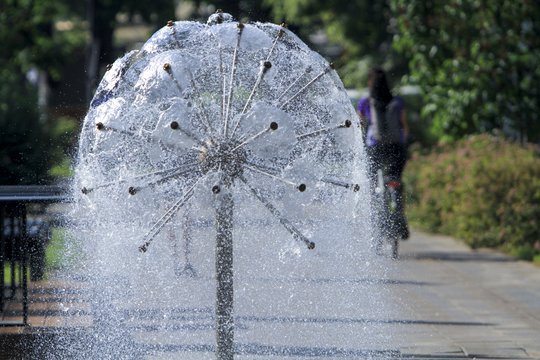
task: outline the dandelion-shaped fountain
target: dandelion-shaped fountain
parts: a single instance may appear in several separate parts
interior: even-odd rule
[[[217,343],[215,350],[218,359],[232,359],[234,355],[233,287],[233,249],[243,246],[232,236],[257,221],[260,228],[276,222],[299,244],[316,252],[314,239],[339,235],[323,227],[336,225],[353,227],[358,225],[355,210],[359,201],[366,199],[360,129],[355,112],[339,78],[329,63],[310,49],[285,27],[266,23],[245,24],[234,21],[229,14],[218,12],[210,17],[207,24],[192,22],[170,22],[150,38],[140,51],[134,51],[117,60],[106,73],[95,95],[82,129],[76,177],[78,217],[88,233],[105,239],[100,246],[85,244],[87,256],[104,283],[119,267],[130,273],[154,266],[158,273],[168,271],[168,260],[174,261],[175,275],[189,279],[203,278],[204,262],[213,257],[217,287],[214,318]],[[204,230],[207,235],[213,227],[215,231],[215,252],[202,255],[203,260],[198,268],[189,258],[197,256],[191,233]],[[283,237],[263,230],[259,235],[271,250],[286,245]],[[215,225],[209,226],[208,220],[213,218],[207,209],[214,209]],[[286,243],[293,252],[305,251]],[[111,282],[117,286],[123,280],[118,277]],[[254,262],[265,261],[262,253]]]

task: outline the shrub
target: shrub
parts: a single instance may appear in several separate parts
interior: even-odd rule
[[[497,247],[530,259],[539,252],[540,238],[540,228],[537,223],[540,218],[540,158],[537,150],[532,146],[523,146],[492,135],[484,134],[467,137],[453,144],[440,145],[428,153],[424,153],[419,149],[413,149],[411,158],[404,173],[404,181],[407,188],[408,200],[408,216],[413,224],[425,230],[444,233],[464,240],[472,247]]]

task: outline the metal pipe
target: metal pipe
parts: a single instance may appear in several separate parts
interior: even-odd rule
[[[216,242],[216,258],[215,260],[217,285],[216,294],[216,340],[217,344],[216,353],[217,360],[233,360],[234,356],[234,324],[233,311],[234,307],[233,276],[233,241],[232,237],[233,227],[233,208],[234,204],[232,194],[228,191],[220,195],[219,203],[216,209],[216,225],[217,229]]]
[[[11,232],[10,230],[11,238],[11,252],[10,259],[11,281],[10,285],[11,289],[11,293],[10,298],[13,299],[15,295],[16,287],[15,283],[16,281],[15,277],[16,273],[15,260],[16,252],[15,254],[16,244],[16,235],[15,237],[16,231],[15,225],[17,214],[16,209],[13,209],[13,213],[11,215]]]
[[[21,273],[23,300],[23,325],[28,325],[28,272],[27,268],[28,256],[28,248],[26,223],[27,223],[26,205],[21,205],[21,220],[22,222],[20,232],[20,236],[22,243]]]
[[[193,190],[198,183],[200,179],[198,179],[184,194],[181,198],[162,215],[154,224],[144,237],[145,241],[144,244],[139,247],[139,251],[146,252],[149,246],[162,229],[172,218],[181,207],[191,198],[193,194]]]
[[[170,173],[174,173],[174,175],[178,175],[179,170],[185,171],[186,167],[190,172],[194,166],[198,165],[197,161],[192,163],[187,163],[177,167],[161,170],[156,171],[134,176],[134,177],[127,179],[122,179],[115,181],[107,182],[109,183],[100,184],[90,188],[84,187],[80,190],[84,194],[88,194],[93,191],[102,188],[126,183],[126,182],[147,177],[158,176],[164,174]]]
[[[192,90],[194,94],[199,94],[199,96],[194,96],[192,100],[196,103],[198,111],[201,115],[202,123],[205,128],[208,135],[212,135],[215,131],[210,122],[208,114],[204,105],[200,99],[201,99],[199,90],[197,88],[194,77],[192,73],[189,69],[186,69],[189,75],[191,85],[193,90]]]
[[[237,35],[237,40],[233,55],[233,59],[231,68],[231,72],[229,86],[229,91],[227,99],[227,105],[225,111],[224,125],[223,134],[224,138],[228,138],[228,121],[232,98],[233,94],[233,90],[238,58],[238,51],[240,47],[240,43],[241,37],[244,27],[243,23],[238,23],[237,28],[238,26]]]
[[[261,63],[261,67],[259,72],[258,77],[242,110],[238,119],[231,133],[231,137],[233,137],[236,131],[248,108],[264,76],[271,67],[272,65],[270,61],[265,61]]]
[[[355,183],[350,183],[345,181],[334,179],[327,178],[323,178],[319,181],[326,183],[336,186],[341,187],[348,189],[352,189],[353,192],[358,192],[360,189],[360,185]]]
[[[306,190],[306,185],[304,184],[298,184],[292,181],[279,176],[277,176],[263,170],[244,164],[244,168],[261,174],[279,181],[285,183],[285,184],[294,186],[297,189],[302,192]]]
[[[242,147],[257,139],[258,138],[273,129],[269,127],[263,130],[244,141],[232,149],[231,152],[233,152]]]
[[[5,260],[5,244],[6,238],[4,235],[4,231],[5,219],[7,215],[6,209],[5,209],[4,205],[0,205],[0,311],[3,311],[4,304],[5,282],[4,270]]]
[[[325,69],[314,78],[311,80],[304,86],[299,90],[292,96],[282,104],[278,108],[283,108],[289,103],[297,97],[309,87],[313,84],[323,76],[333,69],[333,64],[329,64]]]
[[[242,176],[239,176],[239,178],[246,186],[251,192],[270,212],[281,224],[293,237],[295,240],[303,242],[309,249],[315,249],[315,243],[311,241],[305,236],[291,223],[284,217],[282,215],[276,207],[270,203],[267,199],[263,197],[259,190],[250,186],[246,179]]]
[[[182,87],[174,75],[172,71],[171,66],[169,63],[165,63],[163,66],[163,68],[174,82],[178,90],[181,97],[183,97],[183,91]]]
[[[349,128],[352,126],[352,122],[350,120],[346,120],[343,125],[341,124],[330,127],[319,129],[305,134],[299,135],[296,137],[297,141],[300,141],[304,139],[322,134],[324,134],[333,130],[339,129],[342,128]]]
[[[195,165],[191,165],[194,167],[172,173],[155,180],[149,182],[143,185],[139,186],[130,186],[128,189],[129,194],[134,195],[140,190],[160,184],[162,184],[172,179],[176,179],[177,178],[185,175],[189,173],[201,175],[198,171],[194,169]]]

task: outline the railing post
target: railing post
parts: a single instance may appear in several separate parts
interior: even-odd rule
[[[5,286],[5,275],[4,271],[5,267],[5,244],[6,238],[4,234],[5,216],[6,215],[5,206],[2,204],[0,204],[0,311],[3,311],[4,306]]]
[[[22,292],[22,322],[0,322],[0,326],[15,326],[28,325],[29,309],[28,293],[29,277],[30,242],[27,232],[27,203],[54,203],[71,201],[68,189],[56,186],[26,185],[0,185],[0,313],[4,310],[6,302],[6,292],[14,297],[16,293],[16,270],[20,273],[18,284]],[[8,288],[5,278],[5,267],[8,263],[11,269],[11,283]]]
[[[20,229],[20,237],[22,249],[21,259],[22,267],[21,276],[23,299],[22,298],[23,312],[23,323],[25,326],[28,325],[28,272],[27,265],[29,260],[28,251],[27,222],[26,204],[21,204],[21,209],[20,218],[21,222]]]

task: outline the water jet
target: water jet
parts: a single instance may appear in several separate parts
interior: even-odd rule
[[[184,329],[214,329],[216,338],[215,345],[200,345],[196,336],[187,336],[184,351],[215,352],[218,359],[232,359],[235,353],[258,352],[245,345],[244,323],[253,318],[239,313],[255,309],[264,312],[291,304],[294,315],[312,313],[331,304],[291,292],[288,300],[279,296],[266,309],[256,306],[255,288],[288,288],[283,279],[290,279],[291,284],[311,276],[335,278],[335,266],[343,266],[339,276],[353,276],[367,266],[360,259],[368,253],[369,241],[362,229],[368,228],[367,192],[360,124],[342,83],[331,64],[307,47],[299,38],[283,26],[266,23],[239,23],[228,14],[219,12],[209,18],[207,24],[185,21],[169,22],[143,45],[140,51],[132,51],[116,61],[102,79],[83,124],[76,170],[73,221],[86,256],[82,267],[95,291],[98,314],[106,305],[118,309],[96,319],[114,327],[129,328],[146,313],[179,319],[191,322]],[[305,293],[312,294],[310,289],[295,285]],[[213,291],[214,303],[207,301]]]

